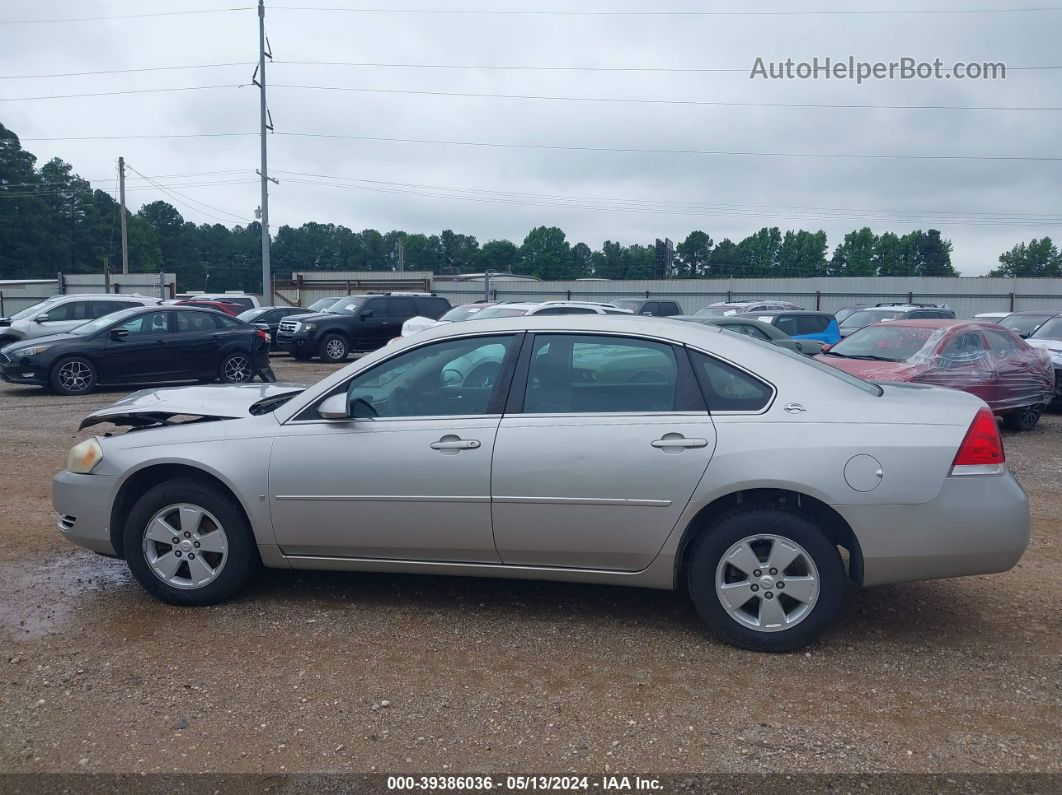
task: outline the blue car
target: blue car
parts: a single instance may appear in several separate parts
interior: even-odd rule
[[[803,311],[788,310],[752,313],[756,319],[774,326],[792,338],[801,339],[809,339],[832,345],[840,341],[841,337],[840,331],[836,318],[830,313],[818,311]]]

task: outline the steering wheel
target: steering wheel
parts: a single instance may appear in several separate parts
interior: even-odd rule
[[[501,365],[497,362],[482,362],[474,368],[470,374],[464,379],[463,386],[471,388],[488,388],[493,387],[500,372]]]
[[[395,387],[390,394],[389,400],[390,416],[414,416],[418,413],[415,401],[412,394],[409,390],[402,387]]]

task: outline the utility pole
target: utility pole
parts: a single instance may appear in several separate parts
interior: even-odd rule
[[[399,237],[397,243],[397,251],[398,263],[397,270],[400,272],[404,272],[404,241],[402,237]]]
[[[261,214],[262,286],[264,305],[272,305],[272,283],[270,261],[270,246],[268,206],[268,186],[269,180],[267,162],[267,129],[271,129],[268,116],[266,93],[266,58],[272,56],[267,51],[267,41],[265,35],[265,11],[264,0],[258,0],[259,32],[260,49],[257,80],[260,90],[260,123],[261,165],[259,173],[261,180]]]
[[[125,188],[125,170],[124,157],[120,156],[118,161],[119,165],[119,182],[121,243],[122,261],[122,274],[129,274],[128,246]]]

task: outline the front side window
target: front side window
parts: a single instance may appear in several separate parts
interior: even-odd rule
[[[675,411],[678,369],[673,348],[667,344],[646,340],[586,335],[541,335],[536,337],[530,363],[524,401],[524,413],[626,413]]]
[[[407,351],[355,377],[348,385],[347,395],[350,414],[354,417],[378,417],[382,418],[479,415],[487,413],[489,399],[499,379],[503,360],[513,340],[513,336],[502,335],[444,341]]]
[[[697,351],[692,351],[695,374],[707,401],[710,412],[758,412],[768,407],[773,395],[773,389],[766,383],[736,367]]]
[[[1017,355],[1021,353],[1021,349],[1017,341],[1009,333],[987,329],[982,332],[988,340],[990,348],[996,355],[1005,357]]]

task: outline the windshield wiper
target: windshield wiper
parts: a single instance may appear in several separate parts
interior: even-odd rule
[[[867,360],[891,362],[898,362],[903,360],[880,356],[866,354],[868,355],[848,355],[847,358],[863,360]]]

